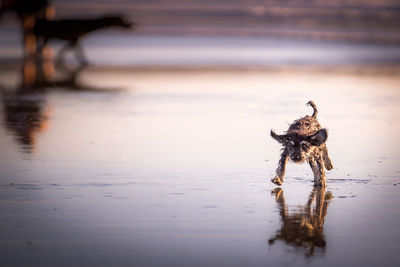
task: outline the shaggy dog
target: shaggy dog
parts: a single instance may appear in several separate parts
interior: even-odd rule
[[[333,167],[332,163],[328,155],[328,151],[325,143],[327,139],[328,134],[326,129],[322,129],[316,118],[318,111],[316,106],[311,100],[306,104],[311,106],[314,111],[311,117],[308,115],[293,122],[285,134],[281,135],[278,135],[271,129],[271,136],[276,140],[283,145],[283,149],[276,173],[276,175],[271,181],[278,185],[282,185],[285,172],[285,167],[288,159],[295,163],[300,163],[307,161],[311,167],[314,175],[314,184],[318,186],[326,186],[324,167],[325,168],[330,171]]]

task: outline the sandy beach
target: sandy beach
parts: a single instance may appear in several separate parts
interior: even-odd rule
[[[341,68],[287,68],[196,70],[143,70],[139,68],[113,67],[103,68],[94,66],[81,70],[74,85],[53,87],[27,94],[17,93],[19,69],[6,69],[1,72],[3,121],[0,130],[0,178],[0,205],[2,262],[9,266],[176,266],[303,266],[394,266],[400,262],[397,251],[400,217],[398,205],[400,184],[399,153],[399,76],[394,68],[351,69]],[[335,169],[327,173],[327,190],[314,190],[311,169],[306,165],[288,164],[286,179],[280,191],[271,183],[281,148],[269,135],[270,128],[282,133],[292,121],[311,112],[305,103],[311,99],[319,106],[319,122],[329,130],[328,145]],[[298,232],[310,218],[313,222],[307,239]],[[29,109],[12,109],[16,102]],[[23,116],[30,116],[30,121],[22,120]]]
[[[84,267],[101,266],[168,267],[349,266],[353,267],[400,266],[399,244],[400,234],[400,136],[400,4],[394,0],[311,1],[245,0],[196,1],[178,0],[161,1],[123,0],[2,0],[0,7],[0,267]],[[328,132],[327,145],[334,169],[326,172],[327,187],[314,186],[313,172],[308,164],[288,163],[283,186],[272,184],[283,147],[270,136],[271,129],[282,135],[294,120],[313,113],[313,109],[305,104],[312,99],[318,108],[318,121]]]

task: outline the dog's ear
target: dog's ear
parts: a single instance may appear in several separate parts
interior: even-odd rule
[[[283,144],[284,143],[286,142],[287,136],[288,135],[277,135],[272,129],[271,132],[271,137],[278,141],[278,142]]]
[[[318,146],[322,144],[327,140],[328,134],[326,129],[321,129],[318,131],[313,135],[309,137],[309,142],[310,140],[311,145]]]

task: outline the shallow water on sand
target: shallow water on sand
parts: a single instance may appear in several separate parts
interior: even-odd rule
[[[52,88],[35,93],[11,94],[15,73],[11,71],[0,74],[4,92],[2,98],[3,121],[0,130],[0,222],[0,247],[4,266],[285,266],[295,264],[299,266],[395,266],[400,264],[398,249],[400,215],[399,211],[400,189],[399,122],[397,118],[400,110],[399,75],[382,72],[371,74],[329,70],[211,71],[144,72],[132,70],[99,70],[88,68],[79,75],[79,88],[64,87]],[[319,122],[329,130],[328,147],[335,168],[327,173],[328,185],[326,190],[313,189],[311,171],[309,166],[289,164],[284,184],[279,191],[271,182],[281,148],[269,135],[271,127],[281,134],[291,121],[312,112],[304,104],[312,98],[319,108]]]

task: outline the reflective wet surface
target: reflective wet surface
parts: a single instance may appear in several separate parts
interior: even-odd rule
[[[272,194],[275,195],[278,206],[279,205],[281,220],[281,227],[274,236],[269,239],[269,244],[272,245],[278,240],[282,240],[287,244],[300,249],[304,249],[304,254],[308,257],[314,256],[315,250],[320,250],[324,253],[326,246],[326,242],[323,229],[328,207],[329,200],[333,197],[331,193],[326,194],[326,187],[317,186],[312,189],[307,202],[304,206],[299,208],[294,212],[290,213],[286,204],[282,188],[277,188],[272,191]]]
[[[31,77],[32,69],[25,67],[18,68],[3,68],[0,77],[2,93],[0,139],[0,206],[2,262],[10,266],[288,266],[395,266],[400,263],[398,249],[400,214],[399,122],[397,118],[400,110],[399,78],[397,69],[377,68],[277,68],[254,70],[159,70],[145,71],[135,68],[92,67],[65,69],[56,67],[52,76],[41,70]],[[305,104],[312,98],[319,108],[318,121],[330,131],[327,143],[335,169],[327,173],[327,189],[313,188],[312,172],[308,165],[288,164],[285,182],[281,189],[270,183],[279,158],[280,147],[269,135],[270,128],[282,133],[292,121],[312,112]]]

